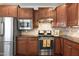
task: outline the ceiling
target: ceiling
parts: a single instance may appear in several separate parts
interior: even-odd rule
[[[25,8],[32,8],[45,7],[56,7],[65,3],[5,3],[7,4],[3,3],[0,3],[0,5],[20,5],[20,7]]]

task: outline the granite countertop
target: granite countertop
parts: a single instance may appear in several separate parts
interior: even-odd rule
[[[63,35],[59,37],[65,38],[74,42],[79,43],[79,37],[74,37],[66,35]]]

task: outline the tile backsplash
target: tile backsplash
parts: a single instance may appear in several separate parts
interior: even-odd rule
[[[51,23],[39,23],[39,24],[38,28],[36,28],[32,30],[26,31],[22,31],[21,34],[24,35],[33,35],[37,36],[38,35],[38,31],[41,30],[49,30],[53,31],[55,29],[53,28],[52,27]]]
[[[79,37],[79,28],[62,28],[61,32],[62,30],[64,33],[64,35],[66,35],[74,37]]]
[[[39,23],[38,31],[39,30],[52,30],[52,28],[51,25],[52,27],[51,23]]]
[[[21,35],[31,35],[38,36],[38,31],[41,30],[51,30],[53,35],[53,30],[60,30],[61,34],[59,35],[66,35],[75,37],[79,37],[79,28],[52,28],[52,27],[51,23],[39,23],[39,24],[38,28],[36,28],[32,30],[27,31],[23,31],[22,30]]]

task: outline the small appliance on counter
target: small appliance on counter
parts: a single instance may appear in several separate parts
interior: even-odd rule
[[[60,30],[56,30],[55,28],[53,36],[54,35],[55,36],[59,36],[60,34]]]
[[[39,55],[44,55],[42,56],[48,55],[46,56],[50,55],[49,56],[53,54],[50,52],[54,52],[54,38],[51,34],[51,31],[49,30],[45,31],[47,30],[41,30],[43,31],[40,30],[38,34],[38,38],[39,46]]]

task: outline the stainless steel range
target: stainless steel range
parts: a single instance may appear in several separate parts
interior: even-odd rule
[[[41,55],[46,56],[44,55],[48,56],[49,54],[49,56],[53,55],[54,51],[54,38],[51,34],[51,31],[47,30],[49,31],[44,31],[46,30],[42,31],[39,31],[38,35],[39,34],[38,40],[39,38],[39,55]],[[51,52],[52,52],[52,53],[51,54]]]

